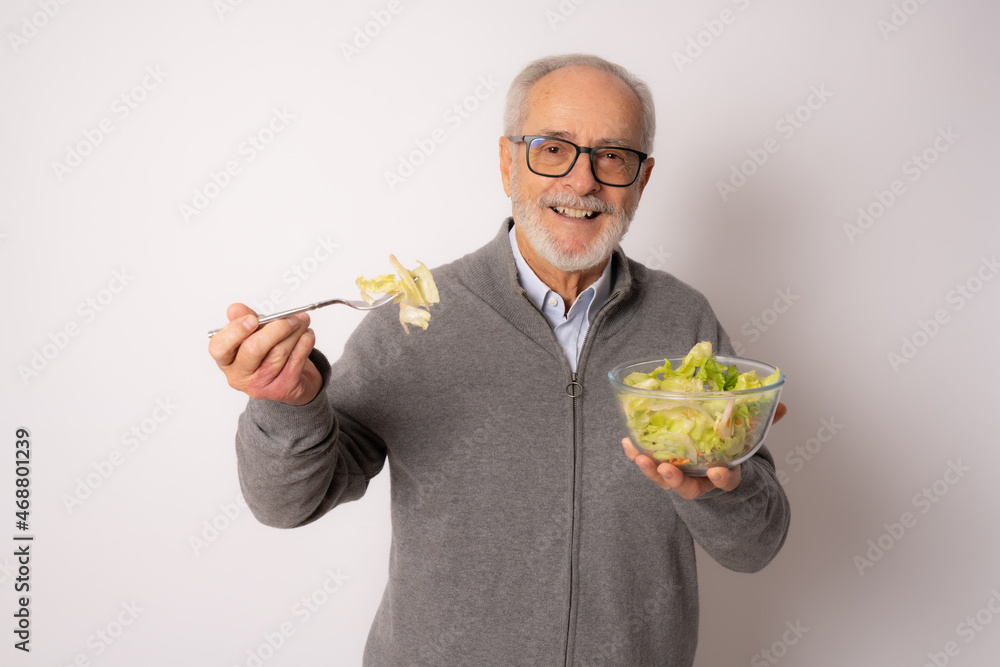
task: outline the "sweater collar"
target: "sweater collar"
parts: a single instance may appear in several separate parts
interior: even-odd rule
[[[529,337],[541,344],[550,345],[554,355],[564,355],[555,338],[547,321],[518,282],[516,265],[508,235],[514,223],[510,216],[502,223],[496,236],[491,241],[468,257],[461,272],[462,282],[507,320]],[[618,245],[612,255],[612,283],[608,301],[598,314],[604,321],[604,325],[596,320],[593,324],[599,326],[599,337],[604,338],[614,334],[630,319],[634,309],[621,308],[641,296],[641,283],[633,282],[633,274],[637,268],[642,272],[642,265],[634,265]]]

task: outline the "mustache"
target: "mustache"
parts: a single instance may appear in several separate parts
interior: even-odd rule
[[[602,200],[595,196],[590,195],[579,197],[566,192],[541,196],[537,202],[540,207],[547,208],[555,206],[590,210],[605,214],[617,215],[620,211],[619,207],[611,203]]]

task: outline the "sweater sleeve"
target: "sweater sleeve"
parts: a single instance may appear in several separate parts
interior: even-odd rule
[[[741,481],[738,487],[730,492],[714,489],[694,500],[686,500],[671,492],[676,511],[700,546],[721,565],[731,570],[750,573],[761,570],[776,556],[786,538],[790,522],[790,506],[786,495],[777,478],[771,454],[762,446],[755,455],[741,465]]]
[[[310,357],[323,377],[324,387],[313,401],[303,406],[293,406],[266,400],[251,399],[240,418],[236,438],[238,470],[242,492],[254,516],[265,525],[283,528],[291,528],[312,522],[340,503],[358,499],[365,493],[369,482],[382,468],[386,457],[385,445],[379,437],[349,415],[334,408],[331,399],[331,366],[322,353],[315,349]]]
[[[716,488],[694,500],[686,500],[671,492],[675,508],[694,538],[715,561],[731,570],[750,573],[761,570],[776,556],[785,541],[790,523],[790,505],[783,488],[778,481],[773,458],[765,445],[753,456],[741,464],[741,481],[738,487],[729,493]],[[735,355],[732,344],[725,330],[709,310],[709,322],[702,333],[706,337],[714,336],[717,342],[715,349],[721,355]]]

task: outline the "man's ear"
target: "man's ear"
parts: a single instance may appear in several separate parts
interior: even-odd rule
[[[648,182],[655,162],[654,158],[650,157],[643,162],[643,171],[640,177],[639,193],[640,197]]]
[[[510,197],[511,193],[510,177],[514,158],[516,151],[516,145],[505,137],[501,136],[499,140],[499,148],[500,168],[504,190],[507,196]]]

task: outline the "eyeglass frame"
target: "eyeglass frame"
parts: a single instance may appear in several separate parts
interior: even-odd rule
[[[544,135],[519,135],[517,136],[506,136],[507,139],[515,143],[524,143],[526,147],[525,160],[528,167],[531,172],[543,177],[558,178],[564,177],[572,171],[581,153],[588,153],[592,175],[597,182],[610,187],[628,187],[634,184],[642,170],[642,164],[650,155],[634,149],[618,146],[612,146],[608,145],[592,147],[582,147],[566,139]],[[576,153],[567,170],[561,174],[557,175],[543,174],[532,168],[528,155],[530,148],[529,140],[544,139],[561,141],[574,147]],[[638,155],[640,159],[633,179],[628,184],[621,184],[607,183],[599,178],[594,167],[593,158],[595,152],[602,149],[624,150]]]

